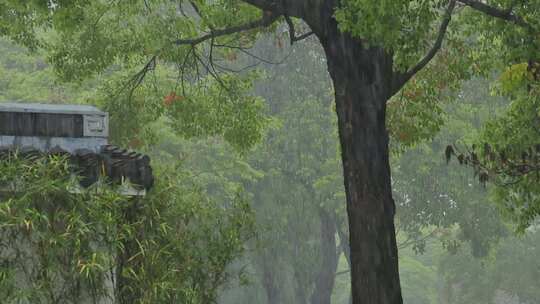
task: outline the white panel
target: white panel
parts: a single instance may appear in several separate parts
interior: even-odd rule
[[[108,144],[107,138],[98,137],[88,138],[51,137],[8,136],[0,136],[0,148],[5,148],[14,149],[27,147],[31,147],[43,152],[47,152],[56,147],[58,147],[70,153],[72,153],[79,149],[88,149],[96,153],[100,153],[101,146]]]
[[[83,115],[83,124],[84,122],[83,135],[85,137],[108,137],[108,115]]]

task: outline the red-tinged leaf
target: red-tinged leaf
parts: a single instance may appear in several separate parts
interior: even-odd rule
[[[176,97],[177,97],[175,92],[172,92],[165,96],[164,101],[164,105],[167,106],[171,106],[172,104],[176,99]]]
[[[137,138],[133,138],[128,144],[129,147],[134,148],[138,148],[142,146],[143,145],[143,141],[141,139]]]

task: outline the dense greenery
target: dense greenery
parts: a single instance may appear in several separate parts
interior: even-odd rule
[[[105,184],[97,184],[86,190],[74,192],[76,182],[70,179],[69,166],[63,158],[52,156],[36,160],[26,160],[14,154],[1,159],[0,182],[2,186],[0,214],[2,226],[0,285],[2,298],[10,303],[28,302],[35,303],[78,303],[89,298],[95,303],[105,297],[114,297],[122,303],[209,303],[215,299],[218,291],[232,273],[225,269],[243,251],[245,241],[252,236],[253,227],[252,213],[243,195],[238,191],[229,201],[217,203],[208,197],[189,172],[177,166],[175,170],[157,168],[159,180],[149,195],[143,198],[131,198],[122,196]]]
[[[74,185],[68,166],[64,159],[50,156],[37,161],[11,156],[0,160],[1,208],[1,297],[10,303],[28,302],[33,303],[79,303],[84,300],[92,303],[112,296],[118,303],[209,303],[216,299],[220,290],[236,279],[244,281],[245,271],[226,268],[244,253],[248,239],[252,239],[255,231],[253,213],[242,185],[214,175],[207,177],[189,168],[189,164],[182,159],[180,148],[166,149],[182,142],[167,122],[166,105],[160,97],[154,105],[148,104],[144,111],[130,103],[124,104],[112,98],[106,98],[106,87],[118,76],[112,75],[81,84],[66,85],[58,83],[51,68],[40,57],[2,39],[0,46],[3,55],[0,60],[2,91],[1,101],[73,103],[85,103],[90,99],[110,112],[113,123],[112,142],[146,150],[151,156],[157,184],[145,198],[132,198],[120,196],[114,188],[101,184],[80,193],[73,193]],[[195,155],[211,146],[207,143],[202,148],[185,141],[186,146],[192,145]],[[142,88],[133,100],[150,101]],[[126,120],[124,115],[127,110],[139,114]],[[152,145],[160,143],[160,149],[151,149]],[[97,92],[93,86],[100,86],[104,90]]]
[[[266,34],[252,30],[219,34],[220,30],[263,20],[269,25],[278,18],[240,1],[194,2],[157,1],[87,2],[81,1],[33,2],[0,1],[0,33],[44,55],[47,63],[8,43],[0,44],[0,85],[1,100],[95,103],[111,113],[113,142],[155,154],[157,167],[169,167],[158,173],[162,184],[147,198],[139,215],[146,220],[133,224],[144,231],[140,240],[146,256],[135,246],[133,274],[126,270],[126,290],[116,291],[143,301],[210,303],[233,272],[247,272],[250,285],[222,293],[221,302],[344,303],[350,300],[349,274],[350,254],[336,121],[334,117],[333,89],[324,70],[325,54],[312,38],[300,45],[284,46],[291,23],[303,30],[306,25],[282,15],[285,24],[268,26]],[[487,17],[472,6],[455,6],[457,1],[350,1],[342,1],[334,13],[340,28],[367,47],[382,47],[393,58],[396,75],[418,62],[440,35],[438,24],[455,11],[443,47],[426,68],[414,75],[387,103],[386,122],[390,135],[393,195],[397,206],[396,228],[401,262],[401,279],[406,303],[481,303],[504,299],[533,302],[539,298],[530,284],[537,278],[537,263],[529,259],[523,269],[510,265],[537,252],[538,179],[534,172],[514,182],[513,177],[499,173],[485,189],[468,170],[444,163],[443,152],[448,143],[463,147],[489,145],[514,162],[538,143],[538,23],[540,11],[538,1],[488,1],[484,3],[507,12],[503,17]],[[199,223],[185,236],[180,228],[167,235],[149,223],[154,221],[175,227],[192,216]],[[250,200],[258,227],[257,238],[248,243],[248,255],[240,256],[252,223],[245,199]],[[174,281],[170,269],[186,267],[184,280]],[[523,241],[508,235],[516,228],[525,235]],[[71,270],[70,274],[88,285],[87,278]],[[262,66],[262,72],[244,71],[256,64]],[[53,76],[72,84],[55,86]],[[121,210],[115,210],[115,221],[124,221]],[[76,213],[87,214],[98,211],[76,209]],[[108,261],[107,267],[118,266],[117,261]],[[497,158],[488,165],[501,166]],[[271,64],[285,59],[288,65]],[[160,252],[171,243],[171,252]],[[71,253],[92,251],[87,247]],[[338,94],[340,83],[333,82]]]

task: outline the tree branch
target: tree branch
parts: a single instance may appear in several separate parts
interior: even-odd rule
[[[264,63],[274,65],[278,65],[282,64],[288,59],[291,54],[291,52],[288,53],[285,57],[280,60],[276,62],[265,59],[248,51],[248,48],[243,47],[239,46],[229,45],[218,44],[214,44],[215,47],[220,47],[224,48],[235,49],[255,59]]]
[[[230,27],[229,28],[214,30],[207,34],[196,38],[190,39],[179,39],[174,42],[177,45],[190,45],[194,46],[208,40],[213,39],[224,36],[237,33],[254,29],[262,27],[266,27],[270,25],[278,19],[279,15],[272,14],[271,12],[265,12],[264,16],[261,19],[244,24]]]
[[[393,88],[393,95],[402,88],[408,80],[409,80],[417,73],[421,70],[431,61],[441,48],[443,41],[447,31],[448,26],[451,20],[452,14],[456,4],[456,0],[451,0],[447,8],[438,32],[437,38],[433,46],[428,52],[416,65],[406,72],[398,75],[394,81]]]
[[[431,232],[424,236],[419,239],[413,239],[412,237],[408,237],[404,242],[400,243],[397,244],[399,250],[406,248],[412,244],[413,244],[416,242],[421,242],[426,240],[430,238],[434,235],[439,232],[439,228],[434,228]]]
[[[147,62],[142,69],[130,78],[114,95],[115,97],[122,92],[125,88],[131,87],[128,95],[128,100],[131,100],[134,92],[142,83],[146,76],[149,72],[154,70],[157,64],[157,55],[153,55]]]
[[[303,40],[304,39],[312,35],[313,33],[313,31],[308,32],[303,34],[299,36],[296,36],[294,24],[290,17],[288,15],[284,15],[285,20],[289,28],[290,43],[292,46],[294,42]]]
[[[531,25],[526,22],[523,18],[512,13],[512,7],[505,10],[497,8],[476,0],[457,0],[460,2],[470,7],[475,10],[479,11],[485,14],[493,17],[502,19],[528,29],[531,30],[533,29]]]
[[[194,1],[189,1],[190,4],[198,16],[202,19],[203,19],[203,15],[202,15],[201,11],[197,5]]]
[[[307,38],[315,33],[312,31],[308,31],[310,32],[307,32],[299,36],[293,37],[293,41],[300,41]]]

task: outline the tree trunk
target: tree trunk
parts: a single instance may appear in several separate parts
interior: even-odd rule
[[[267,304],[276,304],[280,303],[279,291],[276,285],[274,277],[274,271],[275,271],[269,263],[263,260],[262,279],[262,284],[265,290],[267,298]]]
[[[332,215],[321,207],[319,209],[319,215],[321,222],[320,234],[321,242],[320,250],[321,260],[320,270],[315,281],[315,286],[310,298],[310,304],[331,304],[331,297],[334,286],[335,276],[338,263],[338,256],[336,248],[336,224]]]
[[[328,18],[329,22],[321,32],[317,32],[326,54],[328,69],[334,85],[336,107],[343,165],[349,224],[351,260],[351,285],[354,304],[401,304],[402,300],[399,278],[397,249],[395,236],[394,219],[395,207],[391,190],[388,145],[388,135],[385,124],[386,101],[391,96],[392,84],[392,55],[377,47],[365,48],[361,41],[339,31],[334,18]]]
[[[450,280],[449,279],[445,279],[443,283],[443,285],[442,289],[439,293],[439,303],[444,304],[450,304],[452,299],[452,284]]]

